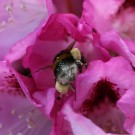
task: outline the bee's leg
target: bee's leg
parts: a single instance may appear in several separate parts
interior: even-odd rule
[[[70,83],[69,87],[75,94],[75,89],[73,85]]]
[[[79,70],[79,73],[82,73],[82,66],[83,64],[80,60],[76,60],[76,63]]]
[[[75,94],[75,101],[76,99],[76,92],[74,87],[71,83],[69,86],[69,87]]]
[[[63,94],[67,94],[69,89],[69,84],[64,85],[59,83],[56,79],[55,87],[57,91],[59,94],[57,98],[58,100],[61,99]]]
[[[58,96],[57,95],[57,100],[60,100],[62,98],[62,94],[60,92]]]
[[[82,54],[81,56],[81,61],[83,64],[84,65],[85,65],[86,70],[88,66],[88,64],[86,59]]]

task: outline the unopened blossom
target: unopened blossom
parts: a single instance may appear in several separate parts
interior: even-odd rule
[[[44,135],[44,134],[48,135],[50,134],[51,126],[51,121],[46,118],[43,114],[42,112],[41,112],[30,103],[28,99],[27,99],[20,86],[12,72],[11,73],[7,65],[6,61],[1,61],[0,64],[0,134],[3,135],[29,135]]]
[[[11,46],[21,39],[23,38],[37,28],[43,21],[43,20],[45,21],[49,14],[48,15],[48,10],[45,1],[39,0],[32,0],[28,1],[24,0],[17,0],[19,1],[13,0],[1,0],[0,3],[0,13],[1,11],[0,18],[0,49],[1,51],[0,56],[0,60],[4,59],[5,55],[9,52]]]

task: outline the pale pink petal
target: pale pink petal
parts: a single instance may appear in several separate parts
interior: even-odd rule
[[[135,13],[135,9],[133,8],[134,9],[130,8],[128,8],[123,10],[117,15],[115,16],[117,17],[115,17],[113,22],[115,23],[112,24],[114,28],[123,38],[133,40],[134,38],[134,34],[135,34],[134,30],[135,24],[135,19],[134,17]]]
[[[35,135],[39,134],[44,135],[46,132],[46,135],[48,135],[50,134],[51,126],[51,122],[36,108],[30,104],[19,85],[15,77],[10,71],[8,67],[6,66],[6,62],[2,61],[4,62],[0,62],[0,106],[0,133],[1,135],[12,134]]]
[[[103,33],[111,29],[111,19],[110,19],[112,15],[116,13],[120,6],[124,1],[125,0],[110,0],[105,2],[104,0],[85,0],[83,4],[83,8],[82,19],[93,28],[95,28],[98,32]]]
[[[29,2],[25,0],[15,2],[17,1],[13,0],[10,0],[8,1],[2,1],[2,3],[0,5],[1,9],[0,22],[0,48],[2,51],[0,55],[0,59],[2,59],[9,51],[10,47],[18,41],[23,38],[30,33],[42,22],[48,17],[47,8],[45,2],[40,0],[41,1],[33,0],[29,1]],[[10,36],[7,36],[8,35]]]
[[[103,130],[98,127],[91,121],[80,114],[79,113],[75,113],[71,108],[70,106],[65,106],[62,112],[63,112],[64,116],[63,117],[66,122],[67,120],[67,124],[68,122],[71,128],[71,131],[73,135],[83,135],[81,134],[90,135],[95,135],[99,134],[102,135],[106,135],[106,134]]]
[[[103,78],[107,78],[112,82],[118,86],[119,88],[123,88],[120,90],[120,94],[124,94],[126,92],[124,91],[128,89],[131,87],[129,87],[132,82],[133,75],[132,66],[131,68],[130,63],[123,58],[121,57],[115,57],[117,58],[113,58],[109,61],[104,63],[105,62],[99,61],[95,61],[91,62],[88,68],[84,73],[79,75],[77,78],[77,96],[77,100],[83,102],[83,98],[86,98],[87,94],[88,94],[90,89],[94,83],[95,83],[99,80]],[[116,71],[117,69],[117,73]],[[85,89],[85,93],[84,91]]]
[[[112,53],[114,53],[114,54],[122,56],[132,63],[133,66],[135,66],[135,56],[132,52],[132,49],[130,52],[130,49],[128,45],[118,34],[113,31],[111,31],[106,33],[102,36],[101,37],[102,48],[103,47],[105,48]]]
[[[125,127],[128,132],[131,133],[131,131],[132,131],[135,124],[135,107],[134,107],[135,105],[134,100],[135,94],[134,89],[134,85],[132,85],[131,89],[128,91],[127,92],[118,102],[118,104],[117,102],[118,106],[124,113],[127,117],[127,120],[125,122]]]
[[[18,133],[25,135],[38,135],[36,134],[45,135],[43,134],[49,135],[50,133],[51,127],[51,123],[37,108],[33,107],[25,97],[16,96],[5,93],[4,94],[0,93],[0,124],[1,128],[0,129],[0,134],[2,135],[11,134],[20,134]]]
[[[53,87],[51,90],[51,88],[47,90],[45,90],[40,92],[40,91],[34,93],[33,96],[34,98],[40,102],[41,105],[42,103],[42,108],[41,108],[44,113],[45,114],[50,117],[50,114],[52,110],[52,107],[53,109],[55,102],[56,104],[55,99],[55,93],[56,91]]]
[[[135,80],[135,76],[134,72],[130,63],[123,58],[121,57],[115,57],[106,62],[100,61],[95,61],[91,62],[87,70],[82,74],[81,74],[77,77],[76,86],[76,100],[73,104],[73,108],[78,111],[82,110],[82,114],[93,121],[99,126],[103,128],[106,132],[115,133],[126,133],[125,129],[123,127],[124,121],[126,117],[125,113],[123,114],[116,104],[118,100],[119,99],[129,90],[130,90],[133,85]],[[113,96],[113,92],[109,97],[109,93],[107,96],[108,85],[107,88],[105,83],[101,83],[104,79],[108,81],[110,86],[109,87],[112,88],[115,93]],[[108,130],[106,124],[108,120],[112,121],[112,127]],[[107,97],[111,98],[109,99],[110,101],[108,105],[107,101],[108,102],[106,99],[104,104],[102,99],[105,94],[105,98]],[[118,130],[114,130],[114,132],[112,128],[116,126]],[[111,89],[109,89],[109,92],[111,92]]]
[[[37,107],[41,108],[44,113],[45,114],[49,116],[50,116],[51,111],[55,103],[54,100],[55,102],[55,94],[56,90],[53,88],[47,89],[43,89],[41,90],[36,88],[35,83],[32,79],[24,76],[16,72],[14,72],[15,75],[19,83],[25,94],[32,104]]]

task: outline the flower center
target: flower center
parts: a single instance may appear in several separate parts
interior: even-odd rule
[[[135,7],[135,1],[133,0],[126,0],[123,4],[124,7]]]
[[[122,113],[117,107],[116,104],[118,100],[120,97],[120,95],[118,91],[119,90],[116,86],[116,84],[112,83],[106,79],[101,79],[101,80],[94,84],[91,91],[92,91],[90,94],[88,99],[83,102],[82,106],[81,111],[83,114],[85,116],[90,119],[97,125],[102,128],[102,129],[108,133],[117,133],[123,134],[121,133],[126,133],[123,128],[123,125],[125,117]]]

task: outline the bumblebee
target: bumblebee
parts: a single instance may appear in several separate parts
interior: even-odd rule
[[[58,99],[59,97],[60,99],[63,94],[67,94],[69,90],[70,89],[75,92],[75,90],[72,84],[76,78],[77,75],[82,72],[84,64],[87,69],[87,63],[85,57],[83,56],[78,48],[73,48],[74,44],[75,46],[75,41],[71,43],[66,49],[61,51],[57,54],[56,55],[53,60],[53,65],[51,66],[47,66],[40,69],[34,72],[40,72],[38,71],[44,70],[48,68],[54,69],[53,70],[55,78],[55,87],[56,89],[59,94]]]
[[[73,90],[75,92],[74,88],[72,84],[72,83],[76,78],[77,75],[82,72],[84,64],[87,69],[87,63],[85,57],[83,56],[78,48],[73,48],[75,41],[74,41],[64,50],[60,51],[55,57],[53,61],[53,70],[55,77],[55,87],[58,92],[59,92],[60,96],[67,93],[69,89]]]

